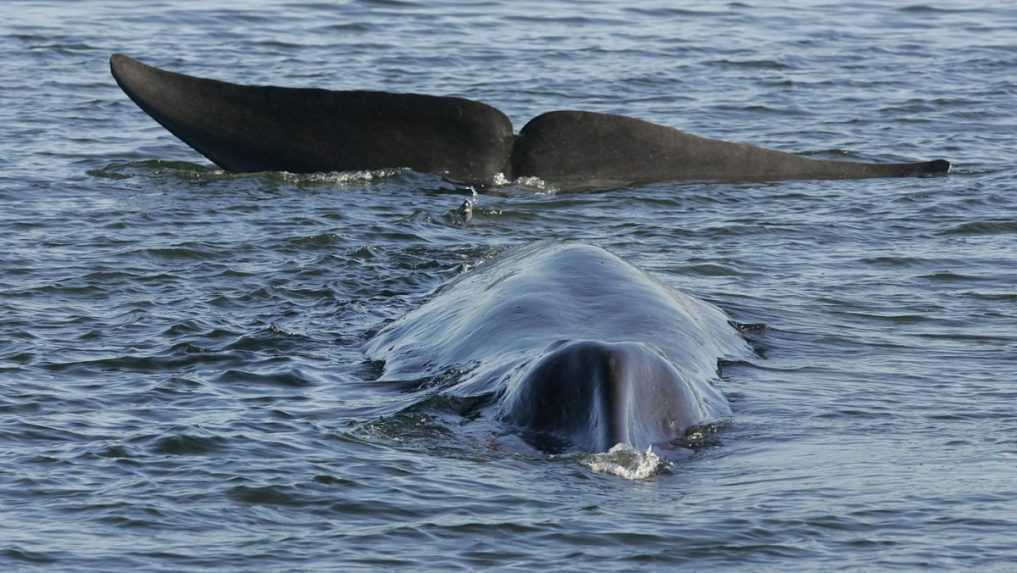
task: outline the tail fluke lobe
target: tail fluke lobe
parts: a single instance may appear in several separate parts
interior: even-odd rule
[[[645,182],[674,180],[697,181],[770,181],[793,179],[839,179],[940,174],[949,171],[949,162],[943,160],[905,164],[879,164],[821,160],[746,144],[734,143],[692,135],[673,128],[623,116],[582,111],[555,111],[538,116],[523,127],[513,149],[511,162],[514,176],[535,176],[546,180],[622,182]]]
[[[230,171],[276,171],[309,172],[364,170],[404,167],[467,182],[487,182],[504,169],[513,141],[512,124],[503,113],[485,104],[460,98],[364,91],[345,91],[241,85],[184,75],[151,67],[118,53],[110,59],[112,74],[126,95],[163,126],[218,165]]]

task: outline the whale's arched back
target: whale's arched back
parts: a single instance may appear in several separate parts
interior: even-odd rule
[[[498,419],[536,441],[586,451],[606,451],[619,442],[641,449],[672,443],[690,428],[725,420],[732,412],[717,382],[718,360],[748,356],[751,350],[719,308],[667,286],[608,251],[592,245],[547,241],[519,248],[449,282],[434,298],[381,329],[364,345],[367,358],[385,363],[381,379],[399,383],[441,379],[441,393],[451,398],[495,400]]]

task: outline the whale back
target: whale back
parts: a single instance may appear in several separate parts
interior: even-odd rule
[[[405,167],[459,181],[478,182],[489,181],[505,168],[513,140],[511,121],[495,108],[463,98],[367,91],[347,91],[242,85],[184,75],[151,67],[118,53],[110,58],[111,72],[122,89],[136,104],[175,135],[225,170],[242,172],[263,171],[315,172],[369,170]]]
[[[500,372],[499,365],[531,360],[557,341],[594,340],[605,342],[644,342],[658,346],[670,360],[702,379],[715,375],[717,357],[738,353],[746,346],[719,309],[688,294],[670,288],[601,247],[583,244],[546,241],[522,247],[447,284],[434,298],[382,329],[364,348],[370,358],[385,361],[385,378],[404,380],[436,375],[449,365],[480,364],[468,379],[485,378],[488,371]],[[490,390],[482,383],[480,391]]]
[[[672,289],[602,248],[582,244],[543,242],[521,248],[450,283],[428,302],[382,329],[364,346],[368,358],[385,362],[382,379],[395,381],[448,380],[447,372],[455,372],[453,385],[441,389],[450,396],[498,396],[500,417],[514,427],[556,435],[583,449],[602,450],[621,440],[640,447],[671,439],[691,426],[714,421],[730,413],[726,401],[715,385],[718,359],[747,355],[748,347],[720,309],[689,295]]]

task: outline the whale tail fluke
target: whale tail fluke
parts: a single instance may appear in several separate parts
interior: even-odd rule
[[[462,98],[366,91],[347,91],[243,85],[194,77],[154,68],[119,53],[110,58],[111,73],[124,92],[157,122],[219,166],[230,171],[288,171],[297,173],[408,168],[461,182],[487,184],[505,178],[536,177],[564,186],[665,181],[771,181],[791,179],[829,179],[946,174],[950,163],[943,160],[910,164],[872,164],[820,160],[754,146],[698,137],[676,129],[618,115],[576,111],[554,111],[535,117],[515,137],[509,118],[491,106]]]

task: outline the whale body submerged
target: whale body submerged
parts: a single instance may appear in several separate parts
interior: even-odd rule
[[[507,115],[488,105],[462,98],[372,91],[347,91],[243,85],[185,75],[155,68],[118,53],[110,58],[111,73],[120,87],[139,107],[176,136],[226,171],[286,171],[298,173],[409,168],[464,183],[488,184],[503,178],[535,177],[565,187],[665,181],[767,181],[795,179],[838,179],[946,174],[951,167],[946,160],[909,163],[868,163],[822,160],[749,145],[699,137],[668,127],[624,116],[581,111],[552,111],[533,118],[516,135]]]
[[[639,449],[670,450],[690,429],[723,420],[732,414],[726,398],[715,385],[719,359],[746,356],[749,347],[720,309],[689,295],[672,289],[602,248],[581,244],[544,242],[522,248],[453,281],[430,301],[382,329],[364,348],[369,359],[384,361],[383,381],[434,379],[454,368],[460,375],[443,392],[456,397],[488,397],[498,420],[533,444],[556,444],[557,448],[601,453],[620,443]]]

